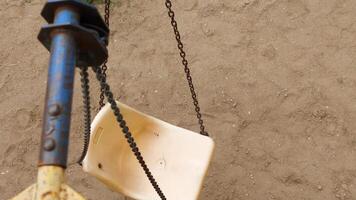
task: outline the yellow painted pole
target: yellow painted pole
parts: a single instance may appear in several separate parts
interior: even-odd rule
[[[37,183],[32,185],[27,189],[11,200],[85,200],[83,196],[76,192],[65,184],[65,173],[64,175],[65,170],[61,167],[55,166],[43,166],[38,168],[38,174]]]

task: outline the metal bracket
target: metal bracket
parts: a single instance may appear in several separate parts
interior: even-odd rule
[[[43,45],[49,50],[51,49],[51,45],[52,39],[51,34],[54,31],[61,31],[65,30],[70,31],[74,36],[76,40],[77,46],[77,55],[76,66],[80,67],[85,66],[100,66],[107,58],[108,54],[105,42],[100,39],[98,32],[92,29],[89,29],[79,25],[73,24],[52,24],[43,26],[38,36],[38,38]]]
[[[108,55],[106,46],[108,45],[109,30],[95,6],[89,4],[79,0],[48,0],[43,9],[41,14],[49,24],[42,27],[38,37],[42,44],[49,50],[51,49],[52,35],[53,32],[59,30],[69,30],[74,35],[77,45],[77,53],[76,66],[80,67],[87,66],[99,66],[107,59]],[[75,8],[80,16],[79,24],[64,23],[58,24],[55,23],[55,15],[58,9],[64,7],[70,7]]]
[[[78,9],[79,13],[81,17],[80,22],[80,24],[90,24],[95,26],[98,27],[103,30],[107,33],[109,33],[109,30],[102,18],[96,7],[80,0],[48,0],[43,9],[41,13],[41,14],[45,20],[49,23],[53,23],[56,9],[63,6],[72,6]]]

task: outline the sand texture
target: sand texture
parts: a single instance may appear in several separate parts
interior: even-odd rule
[[[173,2],[207,129],[216,143],[216,151],[201,194],[201,200],[356,200],[356,194],[356,50],[356,0],[180,0]],[[24,189],[35,181],[43,111],[49,53],[36,39],[39,28],[46,22],[39,16],[44,0],[0,0],[0,200],[7,199]],[[141,111],[190,130],[198,131],[195,114],[163,0],[121,0],[114,2],[112,13],[108,80],[117,99]],[[69,165],[67,173],[68,183],[90,200],[124,200],[122,196],[112,192],[95,179],[86,175],[78,165]],[[73,105],[72,127],[69,159],[72,164],[79,156],[82,144],[82,104],[79,77],[77,72]],[[90,74],[93,112],[97,109],[99,89],[92,72]]]

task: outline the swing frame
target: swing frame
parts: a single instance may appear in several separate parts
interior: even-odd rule
[[[48,0],[43,9],[41,14],[49,24],[42,27],[38,37],[42,44],[51,52],[49,65],[46,97],[40,151],[40,156],[38,164],[38,173],[37,182],[21,193],[12,199],[14,200],[82,200],[85,198],[65,184],[65,171],[67,163],[69,136],[75,67],[99,66],[107,60],[108,55],[106,46],[108,42],[109,29],[101,17],[95,6],[90,5],[91,0]],[[183,45],[179,39],[179,47],[187,75],[198,117],[202,135],[208,136],[207,132],[205,132],[198,104],[189,72],[183,49]],[[171,2],[167,0],[166,5],[169,10],[169,15],[174,23],[174,14],[171,8]],[[211,153],[213,148],[213,142],[209,140]],[[179,35],[179,31],[175,32],[177,38]],[[161,199],[167,199],[162,194]],[[94,67],[94,71],[99,68]]]
[[[41,42],[50,52],[50,59],[48,72],[43,125],[40,149],[40,156],[38,164],[38,171],[37,182],[13,198],[11,200],[83,200],[85,198],[65,184],[65,171],[67,164],[69,137],[72,103],[74,77],[76,66],[100,66],[108,57],[105,41],[107,41],[109,31],[95,6],[88,4],[89,0],[84,1],[80,0],[48,0],[45,4],[41,14],[49,24],[42,27],[38,37]],[[101,30],[101,36],[97,30],[91,30],[82,26],[83,21],[89,23]]]

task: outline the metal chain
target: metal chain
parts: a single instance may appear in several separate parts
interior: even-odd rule
[[[190,90],[195,108],[196,114],[200,128],[200,134],[207,136],[209,136],[207,132],[205,130],[204,121],[203,123],[201,112],[200,114],[200,109],[198,101],[193,82],[188,64],[188,62],[186,58],[186,54],[184,50],[184,46],[181,40],[181,36],[179,31],[177,22],[175,19],[175,14],[173,10],[172,9],[172,4],[171,0],[165,0],[165,4],[168,10],[168,15],[171,19],[171,23],[175,36],[178,45],[177,46],[179,50],[180,57],[182,58],[182,62]]]
[[[77,162],[77,163],[81,165],[87,153],[89,145],[90,139],[90,135],[91,111],[89,91],[89,81],[88,76],[87,67],[83,67],[80,74],[81,76],[81,82],[83,101],[84,106],[83,110],[84,114],[84,141],[83,146],[82,153],[80,157]],[[109,26],[110,11],[110,7],[111,1],[109,0],[105,0],[105,13],[104,20],[106,25]],[[104,102],[104,91],[101,89],[99,104],[100,109],[105,105]],[[106,79],[107,61],[107,59],[102,66],[102,72],[105,79]]]
[[[166,200],[166,198],[152,174],[143,158],[137,145],[126,123],[114,98],[109,86],[106,81],[107,59],[101,68],[97,67],[93,67],[93,69],[96,74],[96,78],[100,81],[101,91],[99,103],[100,109],[105,105],[104,102],[105,95],[110,104],[114,114],[131,149],[141,166],[148,178],[153,187],[159,196],[162,200]],[[193,101],[197,115],[198,121],[200,125],[200,134],[208,136],[204,126],[197,97],[188,65],[188,62],[186,58],[186,54],[183,48],[184,47],[181,38],[178,28],[177,23],[174,17],[175,15],[172,9],[172,4],[170,0],[166,0],[165,4],[168,9],[168,14],[171,19],[171,24],[173,28],[177,42],[178,42],[178,47],[188,82],[190,89]],[[85,156],[87,152],[89,143],[90,131],[90,123],[91,119],[90,108],[89,83],[87,68],[82,68],[81,75],[82,88],[84,108],[84,146],[83,151],[78,163],[81,163]],[[110,9],[110,0],[105,0],[105,22],[109,27]]]
[[[105,24],[109,27],[110,23],[110,9],[111,1],[109,0],[105,0],[105,11],[104,20]],[[99,103],[99,110],[105,105],[104,102],[105,94],[104,96],[104,92],[101,88]],[[108,60],[105,60],[105,61],[102,66],[101,69],[102,72],[104,77],[106,78],[107,77],[106,72],[108,68],[107,65]]]
[[[162,200],[166,200],[166,198],[152,174],[144,160],[130,131],[126,124],[126,121],[124,120],[119,108],[117,105],[109,86],[106,82],[107,59],[101,68],[97,67],[93,67],[93,69],[96,74],[96,76],[100,83],[101,89],[100,99],[99,103],[100,109],[105,105],[104,100],[105,96],[106,96],[116,117],[117,121],[120,125],[130,147],[144,171],[150,182],[157,193]],[[89,81],[88,77],[87,68],[82,68],[81,75],[82,90],[84,107],[84,145],[81,157],[78,161],[79,164],[81,164],[87,153],[88,148],[90,140],[90,125],[91,119],[90,106],[89,85]],[[110,8],[110,0],[105,0],[105,22],[107,26],[109,26]]]
[[[83,148],[81,156],[78,160],[77,163],[81,165],[87,153],[88,148],[89,144],[90,136],[91,128],[90,130],[91,117],[91,113],[90,108],[91,110],[90,101],[89,79],[88,76],[87,67],[82,67],[80,72],[81,78],[81,84],[83,100],[84,108],[83,107],[84,117],[84,141]]]
[[[107,98],[107,99],[111,106],[111,108],[116,118],[116,120],[119,124],[126,139],[131,149],[141,166],[148,178],[153,187],[159,196],[162,200],[166,200],[166,198],[159,186],[148,167],[144,160],[136,143],[127,125],[115,100],[114,99],[113,94],[110,89],[110,87],[106,81],[106,79],[102,72],[100,68],[97,68],[93,67],[93,69],[96,74],[96,78],[99,80],[101,88]]]

